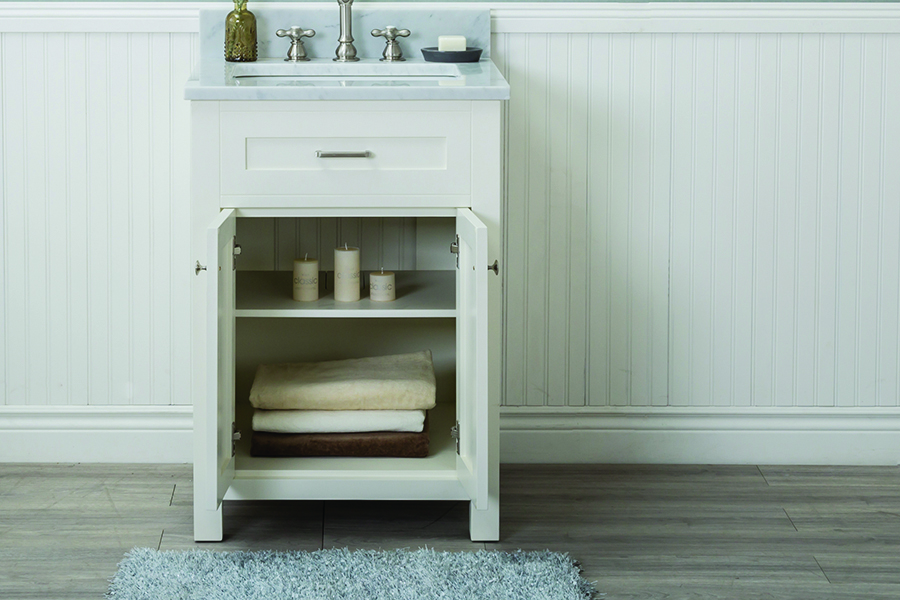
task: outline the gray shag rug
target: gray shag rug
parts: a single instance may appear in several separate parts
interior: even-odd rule
[[[111,600],[511,600],[585,600],[593,596],[593,586],[581,577],[579,567],[568,555],[549,551],[533,552],[516,551],[438,552],[430,549],[380,551],[335,549],[310,552],[272,552],[160,551],[137,547],[125,556],[110,584],[107,598]]]

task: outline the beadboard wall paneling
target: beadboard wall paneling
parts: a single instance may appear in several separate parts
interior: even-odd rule
[[[900,63],[900,35],[823,34],[744,34],[696,37],[677,45],[673,54],[675,89],[684,91],[674,103],[670,296],[670,404],[674,406],[896,406],[898,401],[898,295],[900,240],[900,133],[898,81],[894,71]]]
[[[900,59],[898,11],[890,6],[558,5],[503,6],[494,11],[494,58],[513,88],[506,110],[505,404],[512,410],[618,410],[653,406],[734,407],[899,406],[900,172],[892,168],[900,158],[900,81],[890,75]],[[194,5],[129,6],[118,3],[60,7],[5,3],[0,21],[0,159],[2,166],[3,321],[0,373],[4,404],[188,404],[189,264],[188,108],[180,93],[194,63]],[[264,263],[283,269],[302,238],[293,223],[271,220],[275,239]]]
[[[194,61],[196,35],[183,33],[0,33],[2,124],[3,260],[3,403],[8,405],[129,404],[190,404],[189,387],[189,268],[189,104],[180,97]]]
[[[673,93],[667,66],[673,35],[527,34],[497,35],[495,59],[512,87],[507,112],[508,177],[506,219],[506,405],[544,406],[580,406],[653,405],[666,403],[666,304],[667,292],[670,99]]]
[[[570,34],[509,33],[496,37],[496,60],[513,88],[507,111],[508,154],[505,405],[510,406],[898,406],[898,297],[900,233],[900,84],[890,69],[900,63],[899,34],[736,33]]]

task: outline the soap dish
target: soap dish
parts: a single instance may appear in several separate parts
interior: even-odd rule
[[[430,62],[458,63],[473,62],[479,62],[483,50],[480,48],[467,47],[465,51],[439,51],[437,47],[421,48],[421,50],[425,61]]]

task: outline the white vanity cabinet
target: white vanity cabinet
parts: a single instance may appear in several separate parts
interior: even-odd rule
[[[195,409],[194,486],[194,528],[197,541],[217,541],[223,538],[222,503],[230,500],[299,499],[453,500],[470,501],[470,537],[476,541],[499,540],[498,426],[500,381],[501,279],[491,267],[501,259],[501,129],[499,100],[295,101],[192,101],[192,241],[197,263],[193,289],[192,392]],[[427,348],[432,343],[437,346],[438,407],[429,413],[430,453],[427,458],[261,458],[248,455],[250,427],[241,423],[248,410],[246,373],[257,359],[285,362],[396,353]],[[268,270],[241,271],[238,266],[251,249],[276,243],[250,220],[296,219],[297,231],[319,219],[352,218],[375,220],[402,218],[415,233],[414,252],[397,276],[398,300],[388,303],[361,302],[336,304],[328,295],[311,304],[291,300],[290,274],[273,262]],[[236,258],[236,244],[248,249]]]

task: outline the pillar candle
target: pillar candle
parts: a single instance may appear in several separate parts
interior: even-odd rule
[[[395,300],[395,276],[393,272],[386,272],[382,270],[380,273],[376,272],[370,273],[370,299],[373,301],[391,301]]]
[[[309,259],[308,256],[303,259],[295,259],[293,262],[293,299],[296,301],[314,301],[318,300],[318,294],[319,282],[318,284],[319,263],[317,259]]]
[[[334,261],[335,269],[335,300],[341,302],[351,302],[360,300],[360,261],[359,248],[345,246],[335,249]]]

